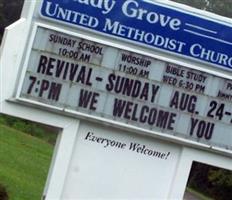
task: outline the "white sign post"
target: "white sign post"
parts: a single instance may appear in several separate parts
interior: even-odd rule
[[[214,15],[169,2],[128,0],[124,1],[72,1],[44,0],[40,2],[26,2],[20,20],[6,29],[2,44],[0,64],[1,68],[0,79],[1,83],[0,112],[54,126],[62,129],[57,145],[44,193],[45,199],[121,198],[130,199],[182,199],[192,162],[197,161],[232,170],[232,136],[231,131],[232,117],[231,102],[232,81],[231,77],[232,59],[229,53],[232,42],[227,34],[220,34],[222,29],[228,34],[232,31],[230,20]],[[196,13],[201,13],[203,17],[196,17]],[[220,45],[220,53],[216,50]]]

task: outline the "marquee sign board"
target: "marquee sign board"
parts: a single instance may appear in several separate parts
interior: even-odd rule
[[[103,34],[113,37],[160,50],[179,56],[188,58],[214,65],[223,69],[232,70],[232,38],[231,40],[232,29],[231,24],[221,23],[208,17],[200,17],[177,8],[170,7],[148,0],[128,0],[122,1],[118,0],[96,1],[70,0],[43,0],[40,13],[42,17],[58,22],[75,27],[88,29]]]
[[[216,147],[232,150],[232,136],[231,132],[232,116],[232,81],[199,71],[157,60],[153,58],[110,46],[94,42],[89,40],[46,28],[41,26],[37,26],[35,35],[34,35],[28,63],[26,63],[26,72],[19,93],[19,98],[31,101],[35,103],[41,103],[45,106],[50,105],[63,110],[66,112],[83,113],[87,114],[90,118],[94,116],[118,122],[122,124],[127,124],[156,132],[161,132],[167,135],[173,135],[179,138],[183,138]]]

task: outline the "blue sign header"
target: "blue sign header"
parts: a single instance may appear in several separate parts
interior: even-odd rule
[[[185,13],[175,9],[163,6],[147,0],[43,0],[41,11],[41,16],[51,19],[62,22],[66,24],[89,29],[105,34],[119,38],[121,38],[138,43],[167,52],[194,59],[216,65],[222,68],[232,70],[232,26],[227,25],[208,19]]]

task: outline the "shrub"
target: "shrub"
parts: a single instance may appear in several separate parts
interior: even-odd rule
[[[0,114],[0,124],[2,124],[11,127],[15,129],[23,132],[30,135],[34,136],[43,140],[51,144],[55,144],[57,135],[57,130],[58,129],[36,123],[35,123],[25,120],[9,116]]]
[[[8,194],[4,186],[0,184],[0,200],[8,200],[9,198],[8,199]]]
[[[231,196],[232,188],[232,172],[228,170],[220,169],[216,169],[214,170],[210,170],[208,176],[210,182],[212,183],[213,189],[210,191],[211,195],[215,197],[215,199],[222,200],[228,200],[228,197]]]

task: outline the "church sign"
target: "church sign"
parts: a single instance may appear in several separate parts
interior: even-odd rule
[[[76,28],[82,28],[127,41],[172,54],[178,56],[192,59],[216,66],[222,69],[232,70],[232,34],[231,25],[214,20],[208,17],[200,17],[177,8],[167,6],[156,3],[149,0],[145,1],[141,0],[126,0],[124,1],[108,0],[43,0],[40,13],[42,17],[57,22]]]
[[[127,124],[147,130],[151,130],[155,132],[161,132],[168,135],[174,135],[178,137],[226,149],[232,149],[231,139],[232,107],[232,81],[203,72],[159,60],[143,55],[106,45],[58,31],[52,30],[38,25],[32,44],[32,47],[29,53],[29,57],[26,71],[22,86],[19,93],[19,97],[24,100],[29,100],[35,103],[41,103],[45,106],[52,106],[67,113],[86,114],[90,117],[98,117],[102,120],[109,120],[123,124]]]

